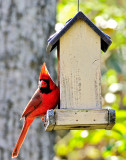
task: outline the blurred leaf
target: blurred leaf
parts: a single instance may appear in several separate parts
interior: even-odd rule
[[[116,123],[113,129],[117,131],[123,135],[124,134],[126,134],[126,126],[125,125],[120,123]]]
[[[105,134],[105,130],[98,130],[94,132],[90,135],[89,140],[89,142],[92,144],[96,144],[101,141]]]
[[[123,106],[126,106],[126,94],[123,98],[122,104],[123,102]]]
[[[102,155],[103,155],[104,159],[105,158],[111,155],[113,153],[111,151],[107,150],[105,151],[104,151]]]
[[[121,141],[117,141],[115,144],[115,145],[117,148],[118,152],[123,153],[121,152],[126,151],[126,140],[119,140]]]
[[[89,158],[94,159],[98,159],[100,156],[100,152],[96,147],[90,146],[88,148],[87,146],[85,153],[86,151],[86,156]]]
[[[105,136],[109,137],[111,139],[120,140],[122,138],[122,134],[121,136],[119,132],[118,134],[118,132],[114,130],[114,127],[113,130],[109,131],[106,131]],[[108,140],[109,142],[109,139]]]
[[[61,156],[64,156],[68,154],[69,150],[68,146],[67,146],[63,144],[59,144],[61,145],[56,145],[56,148],[55,146],[57,154]]]
[[[109,59],[107,59],[106,64],[108,67],[108,68],[112,68],[116,70],[117,72],[122,73],[121,64],[119,63],[119,59],[117,55],[117,54],[114,53],[110,55],[112,56],[109,57]]]
[[[116,111],[116,116],[117,122],[120,121],[124,121],[122,120],[126,119],[126,110],[118,110],[120,111]]]
[[[69,143],[69,147],[73,149],[74,148],[82,148],[84,144],[83,140],[84,142],[83,138],[79,137],[77,138],[72,138]]]

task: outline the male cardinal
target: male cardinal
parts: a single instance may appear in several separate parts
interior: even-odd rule
[[[42,117],[46,114],[47,110],[55,108],[59,101],[59,90],[58,88],[51,78],[45,64],[44,62],[40,73],[38,88],[29,102],[26,107],[21,117],[25,117],[24,125],[18,140],[16,145],[12,153],[12,158],[17,157],[19,153],[19,151],[21,147],[26,135],[29,128],[33,121],[36,117]]]

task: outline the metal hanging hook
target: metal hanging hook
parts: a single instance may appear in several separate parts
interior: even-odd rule
[[[79,11],[79,0],[78,1],[78,13]]]

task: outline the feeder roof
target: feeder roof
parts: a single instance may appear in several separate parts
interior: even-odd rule
[[[47,52],[51,52],[58,44],[59,40],[66,32],[78,19],[81,19],[91,27],[93,31],[94,30],[101,38],[101,50],[105,52],[108,48],[112,42],[110,37],[102,31],[90,20],[82,13],[84,12],[79,11],[75,16],[68,21],[66,23],[64,27],[58,32],[57,32],[54,34],[48,39]]]

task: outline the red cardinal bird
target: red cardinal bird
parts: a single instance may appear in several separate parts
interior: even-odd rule
[[[59,101],[59,90],[57,86],[55,84],[51,78],[45,64],[45,62],[42,67],[39,79],[39,83],[38,88],[29,102],[26,107],[21,117],[25,117],[24,125],[19,138],[15,147],[12,153],[12,158],[17,157],[19,153],[19,151],[21,147],[26,135],[31,124],[36,117],[43,116],[45,115],[48,109],[54,109],[58,103]]]

